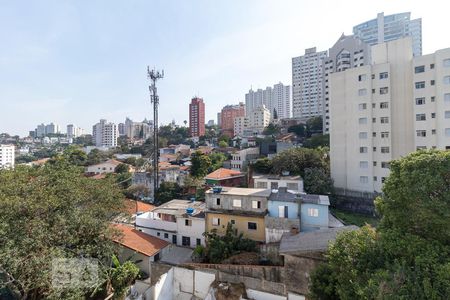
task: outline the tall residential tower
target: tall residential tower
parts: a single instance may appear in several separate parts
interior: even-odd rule
[[[194,97],[189,105],[189,123],[190,133],[191,137],[199,137],[205,135],[205,105],[202,98]]]

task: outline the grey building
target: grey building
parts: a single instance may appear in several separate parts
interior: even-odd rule
[[[394,14],[385,16],[383,12],[377,15],[377,18],[362,23],[353,27],[353,34],[361,39],[369,45],[374,45],[379,43],[386,42],[410,36],[412,37],[413,45],[413,55],[418,56],[422,55],[422,29],[421,18],[411,20],[411,13],[409,12]]]
[[[324,108],[323,113],[323,132],[328,134],[330,126],[329,103],[330,102],[329,91],[329,75],[332,73],[344,71],[347,69],[367,65],[370,60],[370,46],[354,35],[346,36],[343,33],[336,43],[329,49],[328,54],[324,61],[323,68],[323,105]]]

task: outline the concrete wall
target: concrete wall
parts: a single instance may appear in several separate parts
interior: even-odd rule
[[[247,211],[259,213],[264,213],[267,209],[267,205],[268,197],[254,196],[248,195],[230,195],[223,193],[218,194],[210,193],[206,193],[205,197],[206,199],[206,207],[212,209],[233,210],[247,212]],[[241,207],[233,207],[233,199],[237,199],[241,200]],[[252,208],[252,201],[260,201],[260,208]],[[220,198],[220,205],[216,204],[216,198]]]
[[[214,229],[216,229],[218,234],[225,234],[228,222],[229,224],[233,219],[235,224],[232,226],[237,229],[238,233],[243,233],[245,237],[256,241],[265,242],[265,224],[263,216],[259,217],[253,217],[240,215],[222,214],[218,213],[208,212],[206,215],[206,229],[209,233]],[[248,223],[250,222],[256,223],[257,226],[257,230],[248,229]],[[220,225],[218,226],[213,225],[213,218],[220,218]]]
[[[149,275],[150,277],[151,273],[151,269],[150,264],[152,260],[151,258],[135,251],[125,247],[121,247],[121,251],[119,257],[120,262],[124,262],[127,260],[136,261],[140,260],[142,261],[136,264],[140,270],[141,271]]]
[[[283,233],[290,232],[291,228],[296,228],[300,231],[300,221],[299,217],[292,219],[286,218],[282,218],[266,216],[265,219],[265,223],[266,243],[272,243],[280,241]]]
[[[183,218],[179,217],[181,218],[177,218],[177,229],[178,239],[177,244],[182,246],[182,236],[190,237],[190,247],[195,248],[197,245],[196,240],[200,238],[201,245],[205,245],[205,239],[203,233],[206,231],[205,220],[204,218]],[[186,226],[185,223],[186,220],[190,220],[192,226]]]
[[[309,288],[311,272],[322,262],[320,259],[307,258],[288,255],[284,255],[285,268],[284,266],[286,289],[291,292],[297,293],[303,295],[307,295],[309,291]]]
[[[301,215],[300,219],[301,221],[301,225],[300,230],[305,232],[319,229],[324,228],[328,228],[328,205],[320,205],[308,203],[302,203],[301,208]],[[318,209],[318,216],[316,217],[308,215],[308,208],[314,209]]]

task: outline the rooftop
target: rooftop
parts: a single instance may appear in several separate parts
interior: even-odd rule
[[[293,176],[290,175],[284,176],[272,174],[257,174],[253,175],[253,179],[260,179],[279,180],[302,180],[301,176],[297,175]]]
[[[155,206],[151,204],[144,202],[131,199],[125,199],[125,211],[132,215],[134,214],[146,212],[151,210],[155,208]]]
[[[224,168],[219,168],[206,176],[205,179],[214,180],[223,180],[236,177],[241,177],[245,175],[246,174],[241,173],[241,172],[228,169]]]
[[[251,188],[246,188],[226,187],[222,187],[222,190],[220,194],[225,195],[247,196],[249,196],[269,197],[271,193],[271,189]],[[206,191],[206,194],[213,194],[213,189]]]
[[[133,228],[133,227],[120,224],[114,224],[113,227],[119,230],[124,236],[120,239],[113,240],[123,246],[147,256],[152,256],[156,254],[161,250],[169,245],[169,243],[165,241],[155,237],[148,235]]]
[[[87,166],[90,167],[91,167],[99,165],[107,164],[111,164],[117,166],[120,164],[121,164],[123,163],[119,161],[114,159],[108,159],[107,161],[92,165]]]
[[[205,202],[185,200],[174,199],[159,206],[150,211],[153,213],[159,213],[172,215],[180,217],[187,216],[186,211],[187,208],[194,208],[194,213],[190,216],[200,218],[204,217],[203,211],[205,210]]]
[[[309,203],[323,205],[330,205],[330,202],[328,196],[324,195],[308,194],[301,194],[300,196],[302,203]]]
[[[300,200],[299,193],[292,191],[287,190],[287,188],[280,188],[277,190],[272,190],[271,193],[269,200],[272,201],[291,202],[300,202]]]
[[[323,252],[327,250],[330,243],[335,241],[338,234],[342,232],[349,231],[357,230],[359,227],[352,225],[350,226],[346,226],[335,228],[331,228],[319,230],[308,232],[301,232],[297,234],[293,235],[289,233],[284,234],[281,240],[280,246],[279,250],[280,254],[298,254],[314,252]]]

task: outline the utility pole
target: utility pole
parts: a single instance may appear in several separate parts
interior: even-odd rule
[[[164,76],[164,70],[160,71],[154,69],[150,70],[147,66],[147,75],[151,82],[149,87],[151,102],[153,105],[153,201],[155,201],[155,195],[158,188],[159,180],[159,155],[158,122],[158,115],[159,97],[157,93],[156,82],[158,79],[162,79]]]

